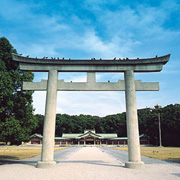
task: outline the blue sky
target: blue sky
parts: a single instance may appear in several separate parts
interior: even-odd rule
[[[166,64],[161,73],[135,74],[136,80],[140,79],[145,82],[160,82],[160,91],[156,92],[137,92],[137,108],[152,107],[156,104],[160,104],[163,106],[170,104],[180,103],[180,39],[180,0],[110,0],[56,0],[52,1],[48,0],[0,0],[0,37],[6,37],[18,52],[33,57],[41,57],[45,56],[52,57],[62,57],[75,59],[80,58],[112,58],[116,57],[125,58],[146,58],[165,55],[171,53],[170,61]],[[87,114],[103,116],[110,114],[115,114],[125,111],[125,99],[124,92],[58,92],[57,107],[57,113],[78,114]],[[33,96],[35,113],[44,113],[45,101],[45,92],[35,92]],[[63,79],[66,81],[86,81],[86,73],[59,73],[59,79]],[[98,73],[96,77],[98,81],[106,81],[116,82],[120,79],[123,79],[123,74],[113,73]],[[47,73],[36,73],[34,81],[39,81],[42,79],[47,79]]]

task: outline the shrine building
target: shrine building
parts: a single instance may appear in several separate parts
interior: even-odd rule
[[[65,146],[72,145],[127,145],[128,138],[126,137],[118,137],[116,133],[96,133],[95,130],[84,130],[84,133],[64,133],[63,132],[62,137],[55,137],[55,145]],[[39,134],[33,134],[31,137],[31,144],[42,144],[42,142],[43,136]],[[141,145],[149,145],[149,141],[145,134],[143,134],[139,136]]]

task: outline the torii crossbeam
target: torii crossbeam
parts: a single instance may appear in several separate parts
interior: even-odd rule
[[[125,81],[123,80],[118,80],[118,82],[96,82],[95,75],[96,74],[92,72],[88,72],[87,75],[87,82],[64,82],[64,80],[58,80],[57,85],[57,91],[125,91]],[[158,91],[159,89],[159,83],[157,82],[141,82],[141,80],[137,80],[136,82],[135,80],[135,90],[138,91]],[[41,82],[23,82],[23,90],[45,91],[47,90],[47,80],[41,80]]]
[[[129,168],[139,168],[144,167],[144,162],[141,161],[140,152],[139,133],[137,112],[136,99],[136,95],[135,91],[159,91],[159,82],[149,82],[147,83],[139,81],[134,81],[134,72],[158,72],[162,70],[163,65],[169,61],[170,55],[152,58],[144,59],[127,59],[99,60],[83,60],[49,59],[43,59],[24,57],[16,54],[12,54],[14,60],[19,62],[19,66],[21,70],[25,71],[44,72],[48,72],[48,80],[43,80],[40,82],[23,82],[23,90],[30,90],[47,91],[46,100],[46,105],[44,125],[43,134],[43,144],[42,148],[41,161],[37,162],[37,167],[41,168],[45,168],[53,166],[57,163],[54,160],[54,146],[55,128],[56,106],[57,91],[125,91],[126,99],[126,118],[127,124],[128,146],[128,162],[124,165]],[[95,77],[95,72],[124,72],[124,80],[120,80],[116,83],[106,82],[96,82]],[[65,82],[62,80],[58,80],[58,72],[87,72],[87,82]]]

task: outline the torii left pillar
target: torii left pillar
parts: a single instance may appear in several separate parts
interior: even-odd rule
[[[41,161],[38,162],[37,165],[38,168],[48,168],[52,166],[56,165],[56,163],[54,160],[54,145],[55,131],[56,113],[56,108],[57,90],[58,74],[57,70],[50,70],[48,74],[47,92],[46,97],[46,101],[45,116],[43,132],[43,141],[42,148]]]
[[[126,120],[127,126],[128,144],[128,157],[129,161],[125,163],[125,167],[130,168],[137,169],[135,168],[140,168],[144,167],[144,162],[141,161],[140,148],[139,136],[138,119],[137,113],[136,96],[135,87],[134,74],[133,70],[129,70],[125,71],[125,86],[126,104]]]

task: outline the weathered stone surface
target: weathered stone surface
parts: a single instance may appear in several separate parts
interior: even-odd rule
[[[126,100],[126,119],[127,127],[128,145],[128,161],[129,161],[126,166],[129,167],[137,166],[134,164],[143,164],[139,162],[141,162],[140,149],[139,135],[138,120],[137,112],[136,97],[135,89],[134,76],[134,72],[131,70],[127,70],[125,73],[125,86],[126,92],[125,90]]]
[[[49,163],[50,166],[54,164],[54,146],[55,128],[56,108],[57,90],[57,81],[58,75],[57,71],[53,70],[51,71],[49,71],[47,89],[46,102],[45,117],[43,131],[43,140],[42,149],[41,160],[38,164],[37,167],[47,167]]]
[[[38,162],[36,167],[39,168],[49,168],[54,167],[57,163],[54,161],[46,161],[48,162],[44,161],[40,161]]]
[[[140,169],[145,167],[145,166],[144,162],[140,161],[141,162],[126,162],[125,165],[126,168],[136,169]]]
[[[30,71],[47,72],[50,70],[56,70],[59,72],[124,72],[127,70],[132,70],[135,72],[157,72],[162,70],[163,65],[167,63],[169,61],[170,55],[163,56],[159,57],[143,59],[137,59],[115,60],[64,60],[59,60],[43,59],[29,58],[12,54],[13,58],[13,60],[18,61],[20,64],[20,69],[26,71]]]
[[[89,78],[87,82],[64,82],[64,80],[58,80],[57,89],[57,91],[125,91],[125,82],[124,80],[120,80],[117,82],[95,82],[95,78],[93,75],[92,79]],[[140,80],[136,80],[138,81],[135,81],[135,90],[138,91],[158,91],[159,89],[159,83],[157,82],[141,82]],[[46,91],[47,89],[47,80],[41,80],[41,82],[23,82],[23,90],[29,90],[42,91]]]

